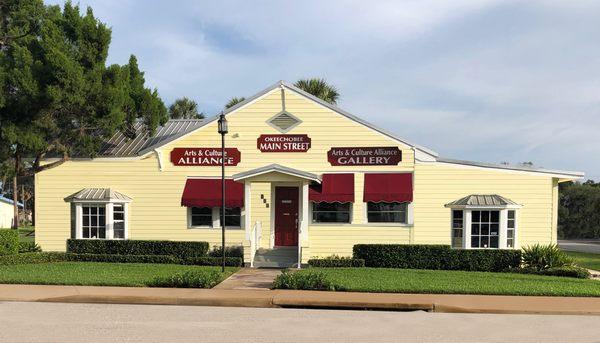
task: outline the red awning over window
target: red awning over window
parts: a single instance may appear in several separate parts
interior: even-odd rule
[[[391,173],[371,174],[365,174],[364,187],[364,202],[411,202],[413,199],[413,195],[412,174],[408,173]]]
[[[319,185],[314,185],[310,186],[309,195],[309,200],[316,202],[354,202],[354,174],[322,174],[322,183]]]
[[[192,207],[218,207],[222,206],[221,187],[222,184],[220,179],[188,179],[183,192],[181,202],[181,206]],[[225,183],[226,190],[225,195],[225,206],[231,208],[244,206],[244,184],[226,178]]]

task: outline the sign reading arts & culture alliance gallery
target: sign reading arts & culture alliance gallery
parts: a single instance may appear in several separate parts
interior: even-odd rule
[[[398,165],[402,159],[402,151],[397,147],[332,147],[327,154],[329,163],[333,166],[367,166],[371,165],[375,166],[388,165]]]
[[[288,135],[282,134],[263,134],[258,137],[257,142],[257,148],[262,152],[305,152],[309,150],[311,146],[311,139],[305,134],[292,134]]]
[[[221,148],[175,148],[171,151],[170,158],[172,163],[176,166],[221,166]],[[225,148],[225,157],[224,162],[226,166],[235,166],[241,161],[241,152],[236,148]]]

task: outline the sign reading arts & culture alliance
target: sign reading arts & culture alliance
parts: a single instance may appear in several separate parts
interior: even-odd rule
[[[397,147],[332,147],[327,154],[329,163],[333,166],[367,166],[398,165],[402,159],[402,151]]]
[[[221,148],[175,148],[171,151],[170,158],[172,163],[176,166],[221,166]],[[225,148],[225,157],[224,162],[226,166],[236,166],[241,160],[241,152],[236,148]]]
[[[257,148],[262,152],[307,152],[311,146],[311,139],[305,134],[292,134],[288,135],[282,134],[263,134],[258,137],[257,142]]]

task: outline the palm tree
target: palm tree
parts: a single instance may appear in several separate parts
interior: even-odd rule
[[[176,100],[169,108],[169,112],[170,118],[175,119],[201,119],[205,117],[203,113],[198,111],[198,106],[196,102],[186,97],[183,97]]]
[[[299,88],[327,102],[335,105],[339,96],[337,89],[332,85],[328,84],[325,79],[315,78],[310,79],[301,79],[297,81],[294,85]]]
[[[245,101],[245,97],[233,97],[226,103],[225,108],[226,109],[228,109],[244,101]]]

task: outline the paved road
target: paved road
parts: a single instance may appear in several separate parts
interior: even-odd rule
[[[600,254],[600,240],[559,240],[558,243],[559,247],[564,250],[569,251],[581,252],[594,253]]]
[[[0,342],[237,342],[370,342],[506,342],[598,342],[600,338],[600,317],[588,316],[454,314],[415,312],[384,312],[294,309],[269,309],[179,306],[34,303],[33,303],[0,302]]]

